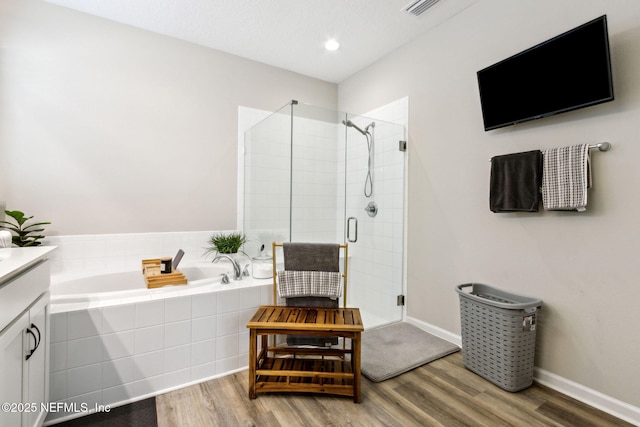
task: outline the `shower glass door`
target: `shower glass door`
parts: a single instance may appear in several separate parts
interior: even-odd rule
[[[360,307],[366,328],[401,320],[403,307],[398,305],[398,296],[403,293],[404,268],[404,186],[405,152],[400,150],[399,142],[405,140],[405,126],[367,117],[347,116],[345,122],[351,126],[342,126],[345,133],[345,240],[349,242],[350,264],[349,305]]]
[[[359,117],[298,103],[294,101],[245,132],[244,216],[244,231],[250,240],[244,247],[252,257],[263,243],[269,252],[271,241],[349,243],[348,306],[360,308],[366,328],[402,319],[402,307],[397,305],[397,297],[403,292],[404,153],[398,150],[398,142],[404,139],[404,126],[370,118]],[[377,209],[374,216],[370,203],[374,203]],[[364,195],[366,182],[368,197]],[[344,125],[351,119],[351,126]]]

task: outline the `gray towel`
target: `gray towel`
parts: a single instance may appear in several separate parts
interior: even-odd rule
[[[309,243],[291,242],[283,242],[284,270],[317,271],[339,272],[339,260],[340,248],[338,244]],[[324,297],[299,297],[297,298],[286,298],[287,306],[326,307],[338,307],[338,300]],[[303,345],[324,346],[337,344],[337,338],[333,337],[322,337],[303,335],[287,335],[287,341],[288,345]]]
[[[491,158],[490,193],[490,210],[497,213],[504,212],[537,212],[541,200],[540,189],[542,181],[542,153],[538,150],[499,156]]]
[[[313,271],[322,271],[339,272],[339,258],[340,248],[338,244],[313,243],[283,242],[284,266],[284,270]]]
[[[585,211],[587,203],[587,190],[590,186],[589,150],[588,143],[566,147],[544,150],[542,189],[543,205],[546,210],[570,210]]]

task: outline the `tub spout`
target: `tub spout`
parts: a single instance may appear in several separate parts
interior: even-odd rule
[[[212,263],[214,263],[221,259],[225,259],[229,260],[232,264],[234,269],[234,280],[242,280],[242,274],[241,269],[237,261],[232,258],[231,256],[224,254],[219,254],[213,259]]]

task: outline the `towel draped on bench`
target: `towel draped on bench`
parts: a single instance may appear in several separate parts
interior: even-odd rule
[[[341,273],[337,272],[317,271],[307,271],[285,270],[277,272],[278,278],[278,293],[280,297],[284,298],[308,296],[313,296],[335,298],[341,297],[342,287],[340,283]]]

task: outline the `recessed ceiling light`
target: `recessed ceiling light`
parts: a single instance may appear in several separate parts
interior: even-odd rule
[[[334,51],[338,49],[339,49],[340,45],[335,39],[329,39],[325,44],[325,49],[330,51]]]

